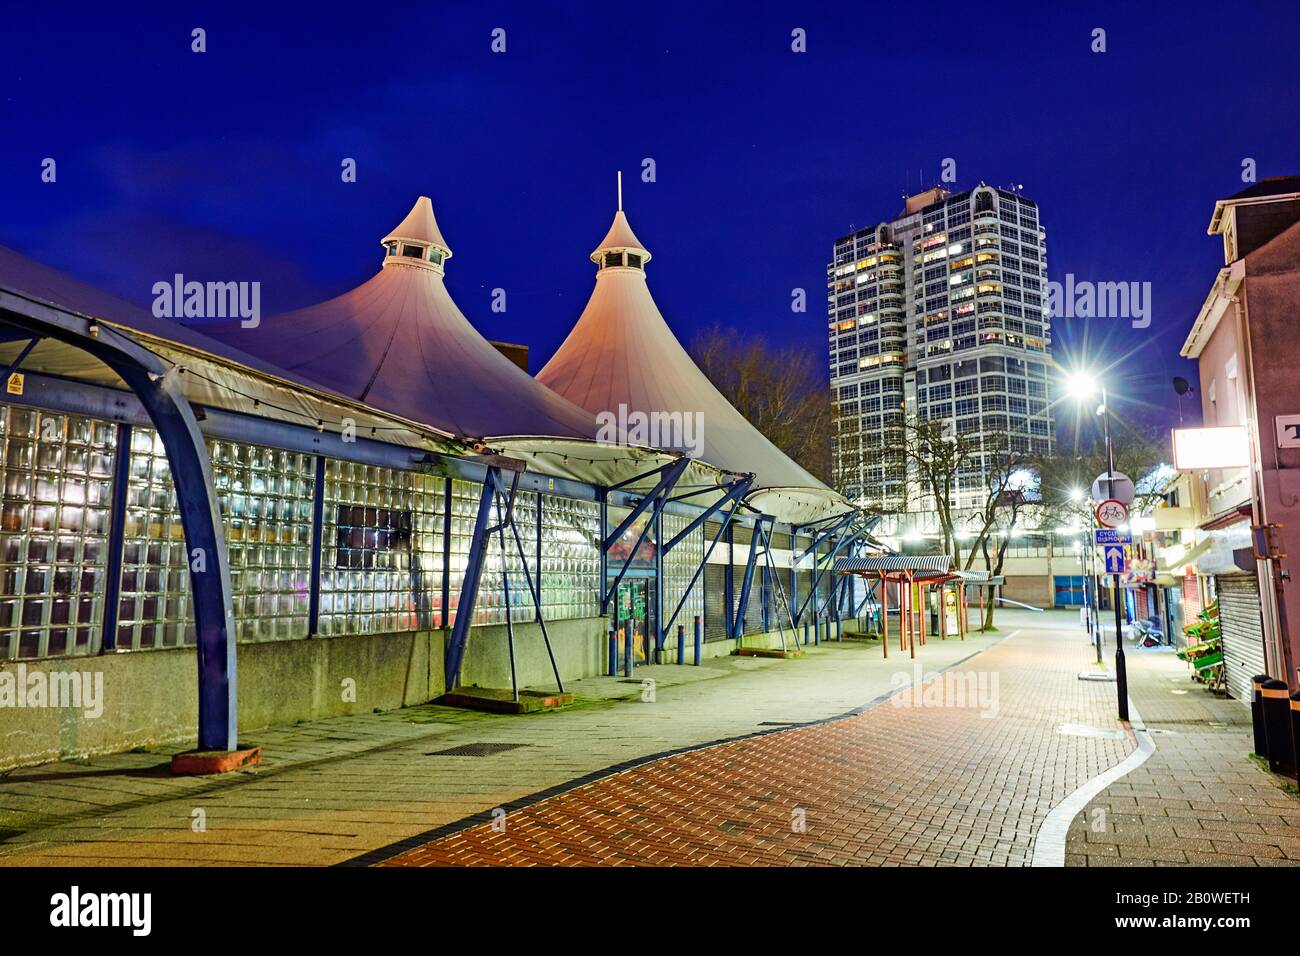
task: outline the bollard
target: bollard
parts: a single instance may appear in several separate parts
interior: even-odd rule
[[[1296,746],[1296,742],[1300,740],[1300,692],[1292,694],[1289,701],[1290,707],[1290,721],[1292,733],[1293,751]],[[1300,773],[1300,758],[1293,752],[1293,761],[1292,768],[1294,773]]]
[[[618,672],[618,650],[616,630],[612,628],[609,631],[609,676],[616,677]]]
[[[634,643],[632,627],[625,628],[625,637],[624,642],[625,646],[624,677],[633,677],[634,659]]]
[[[806,646],[809,644],[809,624],[806,619],[803,624],[803,645]]]
[[[821,641],[822,621],[820,615],[814,614],[813,626],[814,646],[819,646]]]
[[[1261,757],[1267,757],[1267,746],[1262,707],[1261,688],[1263,684],[1271,679],[1268,675],[1255,675],[1252,679],[1252,694],[1251,709],[1254,745],[1255,753]]]
[[[1283,681],[1269,680],[1261,685],[1261,701],[1270,771],[1287,776],[1294,775],[1294,752],[1292,739],[1289,696],[1289,689]]]
[[[700,666],[702,654],[702,628],[700,615],[694,616],[694,666]]]
[[[841,618],[837,616],[835,621],[836,625],[836,638],[838,642],[843,642],[843,627]]]
[[[677,630],[677,665],[683,665],[685,660],[684,649],[684,625],[679,624]]]

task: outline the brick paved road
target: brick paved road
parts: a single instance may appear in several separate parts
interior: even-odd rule
[[[943,683],[996,680],[996,716],[980,717],[982,700],[949,698],[947,706],[894,706],[894,700],[855,717],[699,750],[646,765],[550,798],[509,815],[503,833],[484,823],[389,859],[388,865],[718,865],[1027,865],[1038,826],[1050,808],[1087,779],[1121,761],[1135,745],[1114,719],[1114,685],[1077,680],[1091,653],[1077,629],[1026,630],[960,666]],[[1100,731],[1060,733],[1063,724]]]

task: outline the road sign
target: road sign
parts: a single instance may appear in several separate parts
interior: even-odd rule
[[[1127,475],[1117,471],[1112,474],[1104,473],[1096,478],[1092,486],[1092,496],[1094,500],[1115,499],[1127,505],[1131,503],[1135,496],[1135,484]]]
[[[1132,544],[1132,534],[1128,531],[1121,531],[1110,528],[1094,529],[1095,544],[1099,546],[1106,545],[1127,545]]]
[[[1104,567],[1107,574],[1123,574],[1126,569],[1126,561],[1125,550],[1122,545],[1108,545],[1103,548],[1104,556]]]
[[[1128,509],[1126,504],[1116,499],[1108,498],[1097,505],[1095,513],[1099,524],[1108,529],[1114,529],[1127,522],[1128,518]]]

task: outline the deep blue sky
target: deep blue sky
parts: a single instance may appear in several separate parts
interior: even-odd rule
[[[529,344],[535,372],[576,320],[593,283],[587,255],[606,230],[614,208],[614,169],[625,169],[626,211],[654,258],[649,279],[661,307],[682,340],[715,321],[825,353],[824,271],[834,237],[895,215],[905,190],[936,179],[945,156],[957,159],[958,186],[1019,184],[1041,205],[1051,276],[1152,282],[1155,321],[1143,332],[1110,320],[1057,322],[1057,357],[1078,352],[1086,336],[1098,361],[1133,353],[1111,380],[1115,390],[1177,411],[1168,379],[1188,370],[1176,354],[1222,256],[1219,241],[1204,234],[1214,200],[1241,190],[1241,159],[1255,157],[1261,177],[1300,172],[1300,79],[1296,4],[1221,3],[1135,4],[922,4],[473,4],[416,2],[361,5],[168,5],[124,14],[104,6],[26,5],[3,13],[0,71],[0,242],[145,304],[158,278],[260,279],[268,312],[307,304],[357,285],[379,267],[381,238],[427,192],[454,253],[447,283],[462,308],[486,335]],[[489,291],[498,285],[508,291],[507,314],[489,312]],[[791,315],[791,288],[808,289],[809,312]],[[208,53],[190,53],[190,29],[207,29]],[[358,160],[358,183],[340,182],[342,157]],[[506,28],[508,53],[490,53],[490,30]],[[40,161],[57,159],[58,183],[40,183]],[[1092,28],[1106,28],[1108,52],[1090,53]],[[807,30],[808,53],[790,52],[791,29]],[[657,183],[638,180],[643,157],[657,161]],[[1138,401],[1116,409],[1143,414]]]

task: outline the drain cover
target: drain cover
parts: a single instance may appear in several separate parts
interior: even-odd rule
[[[474,757],[485,757],[527,746],[527,744],[511,743],[478,742],[453,747],[445,750],[427,753],[426,756],[451,756]]]

